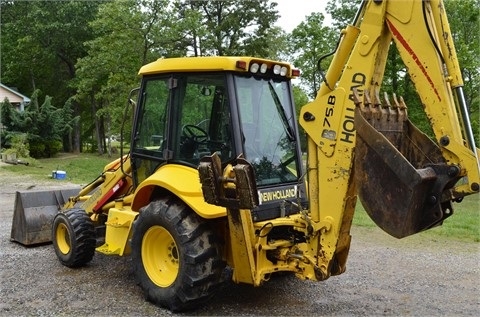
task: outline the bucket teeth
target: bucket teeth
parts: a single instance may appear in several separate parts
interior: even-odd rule
[[[406,121],[408,117],[407,112],[407,108],[405,104],[404,100],[402,96],[399,97],[399,100],[396,95],[397,94],[393,94],[393,101],[392,108],[395,109],[395,110],[397,114],[397,121],[402,122]]]
[[[377,130],[385,135],[392,143],[397,144],[398,138],[394,136],[404,132],[404,124],[408,119],[406,106],[404,100],[400,95],[399,99],[394,93],[391,99],[386,91],[381,99],[379,90],[377,89],[372,92],[373,98],[371,97],[369,92],[367,90],[365,93],[362,100],[357,91],[354,91],[354,102],[356,106],[360,108],[363,117]]]

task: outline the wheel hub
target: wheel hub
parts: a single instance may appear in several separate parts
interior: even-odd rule
[[[179,255],[175,241],[167,229],[161,226],[153,226],[147,230],[142,241],[142,261],[146,272],[150,279],[157,285],[161,287],[168,287],[176,280],[179,270]]]
[[[62,223],[61,223],[57,226],[56,231],[56,240],[58,248],[63,254],[67,254],[69,253],[71,249],[70,240],[70,236],[68,232],[68,229],[66,225]]]

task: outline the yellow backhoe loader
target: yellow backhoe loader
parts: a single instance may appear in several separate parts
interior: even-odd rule
[[[253,57],[199,57],[160,59],[141,68],[139,73],[142,79],[137,102],[133,102],[134,116],[130,152],[107,166],[100,177],[63,203],[52,198],[48,208],[56,207],[50,224],[54,249],[61,263],[70,267],[82,266],[91,260],[95,251],[110,255],[131,255],[136,279],[149,301],[174,311],[193,309],[213,296],[221,283],[225,266],[231,267],[233,282],[259,286],[276,272],[289,272],[301,279],[321,281],[345,271],[351,241],[350,230],[357,197],[373,220],[391,236],[402,238],[439,225],[453,213],[452,203],[479,191],[479,151],[476,147],[462,88],[462,77],[442,0],[414,1],[363,1],[353,24],[344,29],[336,52],[315,100],[302,108],[299,120],[307,135],[308,158],[304,169],[290,81],[300,74],[290,64]],[[396,46],[415,86],[435,135],[432,141],[409,121],[402,97],[381,97],[380,91],[388,51],[392,45]],[[22,209],[24,196],[19,195],[15,215],[27,212],[41,212],[41,207]]]

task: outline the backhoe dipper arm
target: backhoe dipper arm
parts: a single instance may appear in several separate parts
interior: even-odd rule
[[[301,108],[300,123],[307,133],[308,155],[307,169],[311,219],[321,228],[309,246],[318,253],[317,264],[325,277],[344,272],[350,241],[350,227],[358,194],[366,210],[375,222],[388,233],[399,238],[436,226],[452,213],[450,201],[479,191],[479,150],[475,146],[462,89],[463,82],[442,0],[422,1],[364,1],[353,24],[342,31],[342,39],[315,100]],[[438,143],[434,143],[412,125],[407,117],[406,107],[401,98],[380,98],[379,89],[382,83],[387,56],[393,40],[415,86]]]
[[[461,170],[460,175],[468,177],[468,183],[453,187],[452,198],[457,198],[473,193],[478,193],[480,180],[479,173],[479,149],[476,148],[463,91],[463,80],[443,2],[439,0],[421,1],[402,2],[401,6],[406,6],[405,10],[413,12],[410,21],[418,21],[418,27],[408,25],[410,24],[402,14],[388,7],[386,22],[402,58],[416,87],[440,147],[443,156],[448,164],[458,166]],[[414,15],[424,15],[425,19],[421,20],[419,16],[415,17]]]

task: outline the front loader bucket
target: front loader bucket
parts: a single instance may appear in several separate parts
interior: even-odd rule
[[[364,105],[356,97],[355,124],[357,136],[355,150],[355,181],[360,200],[366,211],[375,223],[390,235],[399,238],[405,237],[441,224],[443,220],[453,213],[450,200],[442,197],[444,191],[453,186],[458,179],[459,168],[446,164],[437,145],[418,129],[408,120],[405,106],[401,98],[399,102],[394,96],[394,102],[391,106],[386,97],[383,104],[379,103],[380,98],[376,95],[373,103],[366,94]]]
[[[14,206],[14,210],[10,240],[15,241],[27,246],[44,243],[51,242],[51,229],[54,216],[59,212],[70,197],[78,195],[80,191],[80,187],[76,188],[61,189],[42,191],[17,191]]]

